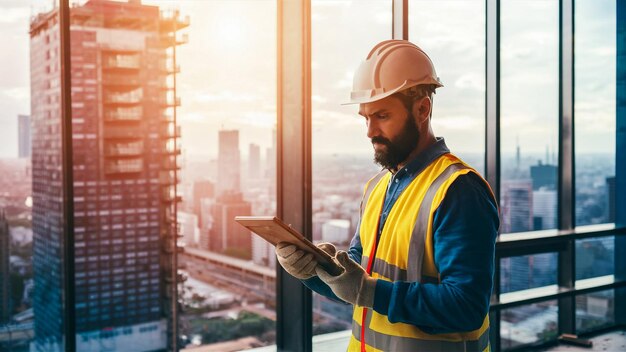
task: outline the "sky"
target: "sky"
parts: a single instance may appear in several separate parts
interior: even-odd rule
[[[271,146],[276,117],[276,1],[269,0],[143,0],[145,4],[158,5],[165,9],[175,7],[190,18],[191,26],[184,31],[189,37],[189,43],[179,48],[178,59],[181,69],[178,81],[182,105],[179,110],[184,154],[190,158],[215,156],[217,151],[217,130],[222,129],[240,129],[240,148],[245,157],[249,143],[259,144],[263,149]],[[339,105],[349,98],[353,73],[360,62],[377,42],[391,38],[391,0],[312,0],[312,53],[313,153],[371,153],[371,145],[365,136],[365,123],[357,114],[358,107]],[[429,54],[444,85],[434,97],[433,129],[436,135],[446,137],[449,147],[458,154],[484,153],[485,31],[485,10],[483,0],[410,0],[409,5],[409,38]],[[518,140],[522,153],[544,154],[547,147],[556,149],[558,121],[558,2],[554,0],[502,0],[501,88],[502,154],[513,154]],[[615,0],[578,0],[576,4],[576,140],[578,151],[615,153]],[[0,157],[14,157],[17,153],[17,115],[30,113],[28,24],[31,14],[51,8],[52,0],[1,0],[0,5],[0,47],[6,48],[0,55]]]

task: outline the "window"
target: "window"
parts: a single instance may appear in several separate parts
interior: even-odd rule
[[[33,0],[27,4],[1,3],[0,43],[15,50],[0,57],[0,104],[7,115],[0,118],[0,220],[0,331],[19,329],[10,319],[34,309],[35,339],[9,341],[11,347],[64,351],[62,329],[67,320],[64,298],[63,223],[71,217],[63,212],[63,182],[61,126],[61,53],[71,57],[73,134],[75,265],[76,349],[95,349],[103,341],[140,341],[137,350],[165,349],[175,341],[182,347],[230,341],[239,349],[283,343],[276,328],[276,307],[290,299],[278,294],[273,248],[228,220],[235,215],[271,215],[277,213],[276,182],[299,182],[277,178],[277,157],[302,136],[277,130],[277,40],[285,40],[277,20],[282,0],[210,0],[74,1],[72,6],[71,51],[61,47],[57,10],[60,2]],[[620,1],[564,0],[410,0],[408,8],[397,7],[405,1],[311,1],[311,14],[289,18],[311,35],[311,65],[312,91],[299,99],[312,104],[312,141],[302,149],[312,148],[312,217],[312,238],[346,248],[358,225],[358,207],[364,182],[377,171],[356,106],[342,107],[351,89],[353,72],[371,45],[391,37],[392,21],[407,17],[408,37],[430,55],[445,86],[434,97],[433,129],[445,138],[450,149],[482,173],[500,168],[490,179],[496,181],[502,215],[502,234],[497,244],[497,284],[492,302],[492,347],[494,352],[553,342],[561,332],[589,334],[623,324],[624,276],[624,202],[618,197],[624,185],[623,138],[624,5]],[[313,318],[314,349],[323,349],[331,338],[348,342],[352,308],[314,295],[311,312],[294,310],[294,315]],[[173,325],[171,305],[163,304],[178,293],[182,324]],[[178,231],[184,250],[173,244],[173,232]],[[569,93],[573,93],[573,114],[568,113]],[[280,131],[284,150],[279,150],[275,138]],[[490,108],[499,107],[497,124]],[[174,340],[167,325],[178,327]],[[484,132],[497,125],[496,137]],[[295,217],[308,216],[306,205]],[[305,182],[301,193],[311,192]]]
[[[616,69],[616,57],[615,53],[616,43],[616,1],[593,1],[577,0],[575,4],[575,81],[575,143],[576,221],[576,226],[615,222],[615,177]]]
[[[559,94],[558,55],[558,16],[559,2],[555,0],[523,1],[516,0],[501,1],[501,42],[500,46],[501,74],[501,185],[500,204],[502,217],[501,233],[521,232],[556,228],[558,147],[558,98]]]
[[[373,151],[367,135],[363,118],[358,115],[358,105],[340,106],[348,101],[352,87],[352,76],[358,65],[373,45],[380,41],[390,38],[391,1],[333,1],[313,0],[311,4],[312,30],[312,98],[313,210],[312,238],[314,242],[332,242],[340,249],[347,249],[358,227],[359,206],[365,182],[376,174],[380,168],[373,163]],[[314,292],[313,305],[313,334],[315,335],[350,329],[352,320],[352,306],[341,303],[337,303]],[[367,26],[362,26],[363,18],[370,19]]]
[[[485,1],[480,0],[462,1],[438,1],[410,0],[409,5],[409,39],[425,51],[434,63],[437,74],[444,85],[433,97],[433,107],[432,126],[436,136],[443,136],[449,149],[480,173],[484,175],[485,145],[484,141],[485,121]]]
[[[170,91],[166,98],[173,103],[180,104],[177,110],[178,130],[170,129],[170,133],[179,134],[184,157],[177,158],[180,164],[178,195],[183,197],[176,214],[180,228],[180,243],[184,243],[185,251],[178,254],[181,275],[188,278],[178,286],[179,301],[182,305],[178,335],[182,346],[210,345],[245,337],[254,342],[242,342],[233,349],[243,349],[275,343],[275,260],[273,247],[231,220],[238,215],[273,215],[276,211],[276,39],[276,0],[215,1],[166,1],[142,0],[143,5],[159,7],[163,20],[179,15],[178,26],[185,27],[177,35],[176,62],[171,48],[161,57],[141,57],[140,62],[174,72],[181,71],[176,77],[176,98]],[[173,74],[166,77],[155,77],[153,87],[173,86]]]

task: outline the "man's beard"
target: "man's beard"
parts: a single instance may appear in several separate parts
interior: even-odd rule
[[[405,161],[418,144],[419,140],[419,131],[411,114],[409,114],[407,121],[403,129],[401,134],[392,140],[382,137],[374,137],[371,139],[372,143],[384,144],[387,148],[384,150],[375,150],[374,161],[378,164],[387,169],[395,170],[399,164]]]

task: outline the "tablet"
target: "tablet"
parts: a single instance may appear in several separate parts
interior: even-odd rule
[[[343,269],[340,265],[336,263],[330,255],[316,246],[297,231],[276,217],[270,216],[236,216],[234,220],[268,242],[275,246],[280,242],[287,242],[295,245],[300,249],[312,254],[321,266],[330,274],[335,276],[342,273]]]

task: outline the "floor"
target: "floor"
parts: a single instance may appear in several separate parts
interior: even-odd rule
[[[581,347],[563,344],[544,350],[546,352],[560,351],[575,352],[589,352],[593,351],[604,352],[626,352],[626,331],[615,331],[596,336],[589,339],[593,342],[593,346],[590,348]]]

